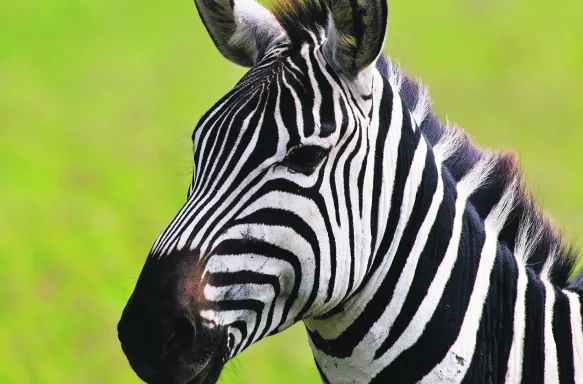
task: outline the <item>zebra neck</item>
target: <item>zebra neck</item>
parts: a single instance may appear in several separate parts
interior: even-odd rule
[[[384,193],[390,200],[386,223],[381,225],[369,271],[355,293],[343,304],[340,312],[325,320],[306,320],[311,343],[317,361],[322,361],[320,369],[336,371],[331,365],[340,364],[342,377],[349,369],[356,382],[372,372],[379,371],[389,359],[395,359],[397,355],[389,356],[393,346],[402,349],[414,332],[423,333],[421,323],[429,321],[432,312],[426,305],[421,309],[420,304],[425,297],[429,304],[436,304],[435,296],[438,290],[428,291],[434,279],[437,285],[447,281],[446,272],[452,272],[450,251],[449,259],[445,260],[449,240],[452,236],[456,206],[456,182],[441,164],[450,148],[444,143],[433,148],[428,143],[416,125],[411,113],[403,107],[397,92],[392,92],[393,105],[380,107],[391,112],[383,168],[385,172],[394,175],[391,185],[385,186]],[[471,216],[469,221],[477,226],[481,225],[479,218]],[[476,260],[480,255],[468,255],[464,258]],[[436,274],[442,262],[450,263],[441,267],[440,275]],[[381,192],[379,205],[384,200]]]
[[[537,276],[505,244],[499,243],[499,235],[511,210],[515,188],[508,188],[486,216],[481,216],[469,200],[475,190],[487,180],[491,159],[482,159],[459,180],[454,179],[444,163],[455,140],[446,137],[432,148],[413,126],[410,131],[402,130],[390,212],[368,275],[355,294],[343,303],[340,311],[325,320],[306,320],[310,343],[324,382],[391,382],[414,383],[461,382],[464,378],[474,382],[537,382],[543,377],[550,377],[552,382],[583,374],[583,360],[580,297],[576,293],[558,289],[549,282],[548,275]],[[567,373],[559,372],[559,366],[568,366]]]
[[[432,146],[416,125],[412,113],[404,107],[397,92],[385,82],[381,108],[388,116],[380,115],[380,127],[388,126],[382,154],[384,175],[393,176],[389,182],[384,182],[377,200],[379,223],[376,236],[372,236],[371,256],[365,262],[367,272],[362,280],[357,281],[351,294],[325,318],[305,320],[311,346],[323,381],[335,383],[394,382],[404,383],[474,382],[544,382],[569,382],[568,377],[583,378],[583,343],[580,297],[578,293],[558,289],[551,284],[547,273],[538,275],[525,265],[527,251],[518,246],[512,252],[501,238],[501,232],[511,213],[517,189],[510,184],[487,212],[477,209],[469,198],[486,183],[493,169],[494,158],[486,154],[461,175],[450,171],[446,164],[449,157],[455,154],[461,142],[455,130],[449,130]],[[385,221],[379,221],[385,211]]]

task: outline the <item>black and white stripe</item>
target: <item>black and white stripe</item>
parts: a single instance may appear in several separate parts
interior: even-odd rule
[[[330,34],[340,32],[327,25],[328,12],[322,4],[309,1],[276,14],[283,34],[262,54],[261,59],[231,91],[203,116],[194,133],[194,172],[185,204],[154,244],[151,257],[161,259],[183,251],[196,253],[203,295],[198,306],[207,326],[228,328],[230,358],[254,342],[304,319],[317,365],[324,382],[339,383],[462,383],[583,383],[583,347],[581,285],[566,282],[574,260],[523,190],[512,156],[477,150],[458,129],[443,127],[430,111],[427,91],[409,79],[385,57],[370,49],[355,52],[356,61],[330,54],[329,49],[343,49],[337,35],[329,46]],[[387,12],[382,2],[366,1],[362,7],[382,7],[371,16],[385,18],[382,31],[362,31],[362,41],[383,38]],[[297,157],[304,152],[299,161],[324,153],[310,168],[299,167]],[[294,22],[312,12],[312,21],[298,27]],[[268,28],[273,36],[280,27]]]

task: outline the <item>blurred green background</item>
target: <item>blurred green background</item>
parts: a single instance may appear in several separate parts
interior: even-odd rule
[[[200,115],[231,87],[244,71],[221,58],[204,30],[191,1],[53,0],[49,1],[0,1],[0,383],[137,383],[116,339],[116,323],[153,241],[184,201],[190,173],[190,133]],[[532,190],[570,239],[583,236],[583,41],[583,1],[519,0],[390,0],[390,18],[386,52],[430,87],[438,114],[464,127],[480,145],[517,150]],[[297,326],[250,348],[225,370],[222,383],[314,383],[318,381],[302,326]]]

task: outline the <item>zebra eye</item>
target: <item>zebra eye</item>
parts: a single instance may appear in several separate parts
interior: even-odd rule
[[[282,164],[293,171],[308,174],[314,171],[316,167],[320,164],[327,154],[327,149],[314,145],[306,145],[304,146],[300,146],[292,150],[283,161]]]

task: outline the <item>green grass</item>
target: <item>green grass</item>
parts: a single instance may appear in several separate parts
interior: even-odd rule
[[[138,383],[118,346],[115,325],[153,241],[184,200],[190,172],[190,133],[199,116],[233,85],[244,71],[221,58],[206,34],[191,1],[123,1],[57,0],[50,2],[0,2],[0,302],[0,383]],[[390,27],[385,51],[430,87],[438,114],[463,126],[481,145],[517,151],[532,190],[570,239],[583,235],[583,115],[583,50],[581,46],[583,1],[565,0],[558,6],[550,0],[432,1],[390,0]],[[241,355],[223,376],[225,383],[297,383],[318,382],[303,328],[298,327],[262,341]]]

